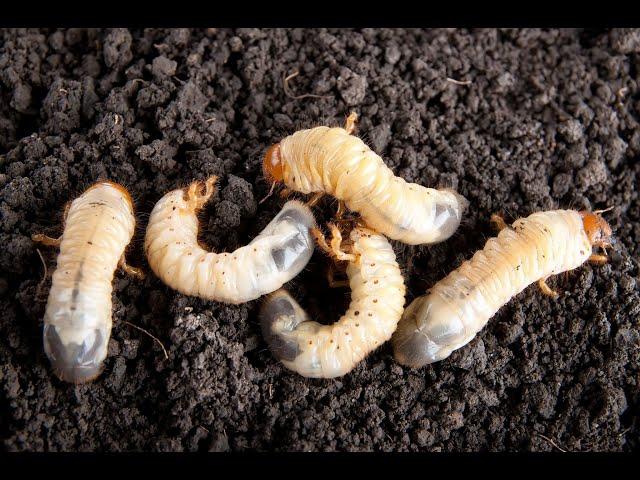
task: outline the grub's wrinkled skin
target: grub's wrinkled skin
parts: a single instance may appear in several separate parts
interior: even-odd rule
[[[306,377],[327,378],[337,377],[348,373],[368,354],[390,338],[402,314],[405,292],[404,281],[391,246],[385,237],[368,229],[357,227],[350,234],[354,260],[349,262],[346,271],[352,293],[351,302],[347,311],[338,322],[331,325],[323,325],[310,319],[306,313],[285,290],[279,290],[269,296],[262,305],[260,319],[263,334],[273,354],[288,368]]]
[[[183,294],[233,304],[247,302],[279,288],[298,274],[306,265],[313,254],[314,243],[309,230],[315,226],[315,220],[308,207],[297,201],[288,201],[279,213],[253,241],[231,253],[213,253],[201,247],[198,242],[198,219],[196,213],[212,195],[216,177],[211,177],[204,185],[204,193],[199,193],[203,186],[201,182],[196,182],[186,189],[179,189],[168,193],[156,204],[150,216],[145,239],[145,250],[149,264],[154,272],[164,283]]]
[[[392,339],[395,358],[399,363],[412,367],[418,367],[447,358],[452,352],[470,342],[489,320],[503,305],[533,282],[539,281],[544,292],[553,296],[558,296],[543,282],[550,276],[577,268],[588,260],[601,262],[604,256],[592,254],[592,246],[608,246],[611,229],[597,213],[558,210],[536,213],[513,223],[512,227],[505,226],[496,238],[489,239],[484,248],[433,287],[428,294],[417,298],[407,307]]]
[[[60,249],[45,312],[43,336],[44,350],[57,376],[64,381],[79,383],[90,381],[99,375],[105,358],[112,325],[112,282],[115,271],[134,233],[135,220],[131,198],[122,186],[109,182],[98,182],[71,203],[66,218],[64,231],[61,238]]]
[[[367,226],[393,239],[409,244],[429,244],[443,241],[450,237],[458,227],[468,202],[462,196],[451,190],[427,188],[415,183],[409,183],[397,176],[386,166],[381,157],[374,152],[359,138],[350,134],[356,117],[352,113],[345,128],[331,128],[324,126],[299,131],[287,137],[267,151],[263,165],[265,176],[272,181],[283,181],[288,188],[304,193],[323,192],[342,200],[349,209],[359,213]]]

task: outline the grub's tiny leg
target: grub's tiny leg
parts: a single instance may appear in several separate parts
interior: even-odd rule
[[[32,241],[42,244],[46,246],[50,246],[58,248],[61,244],[62,236],[55,238],[50,237],[44,234],[32,234],[31,237]]]
[[[329,224],[330,229],[332,234],[331,245],[328,245],[324,234],[317,228],[312,229],[311,232],[315,238],[320,248],[332,257],[338,260],[349,261],[354,261],[357,257],[353,254],[348,254],[341,250],[342,237],[337,227],[333,224]]]
[[[508,226],[505,221],[503,217],[497,214],[492,214],[490,218],[490,221],[496,230],[500,231],[507,227]]]
[[[343,216],[346,210],[346,207],[343,201],[342,200],[338,200],[338,207],[335,216],[335,218],[339,220],[342,219]]]
[[[280,198],[285,199],[289,197],[291,195],[292,191],[292,190],[286,187],[284,187],[279,193]]]
[[[214,187],[217,180],[217,176],[212,176],[203,182],[199,181],[194,182],[187,188],[187,202],[190,209],[194,211],[202,208],[212,195],[213,195],[215,187]]]
[[[342,245],[342,236],[338,227],[334,224],[328,224],[332,236],[330,244],[331,246],[331,251],[337,260],[348,261],[356,261],[356,255],[344,252],[341,247]]]
[[[606,264],[608,262],[608,258],[606,255],[598,254],[592,254],[588,259],[588,261],[595,264],[602,265]]]
[[[336,268],[333,264],[329,266],[327,273],[327,278],[330,288],[344,288],[349,286],[349,280],[336,280],[335,275],[336,277]]]
[[[68,216],[72,201],[71,203],[70,201],[65,204],[63,215],[63,227],[66,223],[66,220]]]
[[[331,253],[331,249],[328,244],[327,245],[326,239],[322,231],[317,228],[313,228],[312,227],[311,232],[315,239],[319,247],[324,251],[329,254]]]
[[[126,259],[124,254],[124,252],[119,261],[119,267],[126,273],[135,277],[139,279],[144,279],[145,275],[141,269],[137,268],[131,266],[126,263]]]
[[[307,207],[312,207],[316,205],[324,195],[324,192],[317,192],[313,194],[313,195],[306,203]]]
[[[345,123],[345,127],[344,128],[349,135],[351,135],[355,130],[355,126],[358,116],[356,112],[351,112],[347,118]]]
[[[546,278],[543,278],[538,281],[538,285],[543,294],[544,294],[553,298],[556,298],[560,295],[550,287],[549,287],[546,281],[549,277],[544,277]]]

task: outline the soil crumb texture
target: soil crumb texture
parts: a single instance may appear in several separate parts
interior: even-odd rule
[[[0,449],[16,451],[640,451],[640,305],[639,274],[640,202],[636,188],[640,174],[640,30],[557,30],[211,29],[134,29],[0,30],[0,415]],[[163,285],[150,271],[141,247],[152,206],[169,190],[218,174],[218,190],[201,213],[201,241],[214,251],[231,251],[251,241],[286,202],[276,193],[260,204],[271,188],[262,176],[261,161],[267,148],[298,129],[321,125],[342,125],[351,109],[360,115],[356,131],[401,178],[427,186],[455,188],[471,202],[462,224],[450,240],[426,248],[393,243],[408,289],[407,304],[475,253],[494,233],[488,218],[497,212],[509,222],[543,209],[605,209],[616,239],[607,265],[586,265],[548,281],[561,295],[554,301],[532,285],[502,308],[472,342],[441,362],[412,371],[394,362],[390,342],[383,345],[344,377],[330,380],[305,379],[283,367],[268,350],[258,323],[259,300],[235,306],[184,296]],[[61,382],[53,374],[42,348],[42,321],[58,250],[32,243],[31,234],[61,235],[64,205],[101,178],[126,185],[136,204],[137,232],[127,251],[127,262],[148,272],[143,281],[117,271],[114,278],[112,334],[104,373],[93,383],[75,386]],[[317,249],[306,270],[286,286],[313,317],[325,323],[338,319],[349,300],[349,290],[327,286],[328,259]],[[321,225],[331,219],[338,204],[326,197],[313,209]]]

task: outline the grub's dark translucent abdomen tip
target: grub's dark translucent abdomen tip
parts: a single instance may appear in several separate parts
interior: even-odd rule
[[[289,295],[284,290],[279,290],[267,297],[263,303],[259,313],[260,322],[263,335],[270,348],[274,354],[279,360],[292,361],[297,357],[300,352],[297,343],[286,340],[279,332],[274,330],[274,324],[284,317],[296,318],[296,310]],[[292,326],[296,323],[292,321]]]
[[[83,342],[79,344],[73,342],[65,344],[62,340],[55,326],[51,325],[45,325],[43,338],[45,352],[57,376],[64,381],[77,384],[92,381],[103,371],[103,360],[105,340],[100,330],[88,330]]]

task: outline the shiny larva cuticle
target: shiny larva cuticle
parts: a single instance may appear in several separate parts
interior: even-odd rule
[[[216,253],[208,251],[199,244],[197,211],[209,198],[213,192],[212,188],[207,194],[198,196],[193,187],[185,190],[181,189],[167,193],[155,206],[151,214],[145,236],[145,252],[152,270],[164,283],[183,294],[226,303],[239,304],[258,298],[279,288],[298,274],[306,265],[313,254],[314,244],[310,231],[316,224],[313,215],[307,206],[296,200],[288,201],[261,233],[248,244],[229,253]],[[209,183],[213,186],[214,179],[209,179]],[[197,195],[195,199],[189,195]]]
[[[285,289],[281,289],[268,296],[263,303],[259,315],[263,335],[273,354],[288,368],[306,377],[333,378],[346,374],[370,353],[389,339],[395,329],[403,310],[405,290],[404,281],[391,246],[385,237],[368,229],[357,227],[349,234],[357,260],[349,262],[346,273],[351,287],[351,302],[347,311],[337,322],[331,325],[323,325],[310,319],[308,315]]]
[[[98,182],[71,203],[67,215],[59,253],[45,312],[43,332],[43,347],[55,374],[62,380],[73,383],[84,383],[92,380],[100,374],[107,351],[112,325],[112,282],[115,269],[134,233],[135,221],[130,195],[122,186],[109,182]]]
[[[283,181],[288,188],[304,193],[324,192],[344,201],[346,207],[359,213],[368,227],[393,239],[409,244],[428,244],[440,242],[450,237],[457,229],[468,202],[459,194],[449,189],[435,189],[408,182],[394,174],[385,164],[381,157],[374,152],[359,138],[350,134],[346,129],[322,126],[296,132],[283,139],[264,156],[265,174],[273,181]]]
[[[495,237],[488,240],[483,249],[431,288],[428,294],[416,298],[406,309],[392,338],[395,359],[401,364],[415,368],[447,358],[453,351],[469,343],[502,306],[532,283],[556,274],[575,269],[589,259],[592,253],[592,244],[584,228],[582,214],[571,210],[556,210],[536,213],[513,222],[512,227],[506,227]]]

